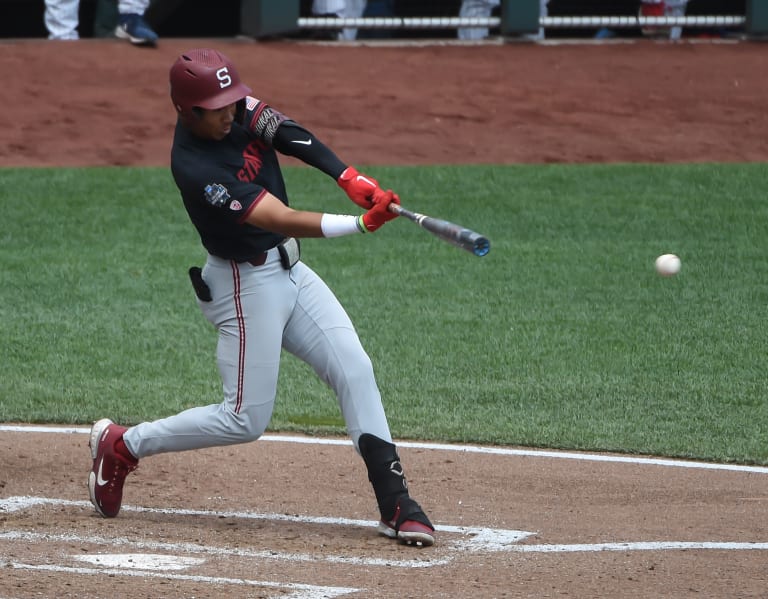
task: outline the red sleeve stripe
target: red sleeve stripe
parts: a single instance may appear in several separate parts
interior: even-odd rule
[[[238,221],[241,224],[245,223],[249,216],[251,212],[255,207],[265,196],[268,192],[264,188],[255,198],[247,209],[241,216]]]

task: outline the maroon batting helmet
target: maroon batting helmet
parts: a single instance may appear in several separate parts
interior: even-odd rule
[[[241,82],[238,72],[230,60],[220,52],[210,49],[193,49],[179,56],[170,70],[170,91],[172,101],[178,113],[184,117],[192,117],[194,107],[214,110],[242,100],[253,91]]]

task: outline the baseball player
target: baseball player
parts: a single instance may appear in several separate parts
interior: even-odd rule
[[[367,4],[367,0],[313,0],[312,5],[312,14],[316,16],[331,16],[341,18],[359,18],[363,16]],[[356,39],[358,31],[357,28],[343,28],[338,34],[337,39],[343,41],[352,41]]]
[[[118,8],[118,24],[115,31],[117,37],[128,40],[135,45],[154,45],[158,38],[157,34],[151,29],[143,19],[143,15],[149,5],[150,0],[120,0],[117,2]],[[44,22],[49,33],[49,39],[56,40],[75,40],[79,39],[78,29],[80,0],[45,0]]]
[[[380,511],[379,533],[407,544],[433,545],[434,528],[419,504],[410,497],[403,469],[390,432],[371,363],[347,314],[325,282],[301,260],[298,238],[369,234],[396,217],[387,207],[400,201],[397,195],[342,161],[307,129],[253,96],[226,55],[210,49],[194,49],[178,57],[170,71],[171,100],[179,115],[171,151],[171,169],[186,209],[208,254],[204,267],[189,269],[202,313],[218,330],[217,360],[225,397],[220,404],[196,407],[167,418],[127,428],[103,418],[93,425],[89,442],[93,464],[89,479],[90,500],[104,518],[119,515],[124,482],[140,459],[154,454],[249,442],[260,438],[269,424],[274,404],[282,348],[306,362],[335,391],[349,435],[365,464]],[[302,211],[291,208],[276,152],[295,157],[331,176],[353,201],[367,212],[359,216]]]

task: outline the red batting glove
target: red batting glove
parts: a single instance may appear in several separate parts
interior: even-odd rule
[[[343,171],[337,181],[338,185],[345,191],[349,198],[359,206],[365,209],[371,209],[375,201],[373,196],[377,190],[381,193],[378,182],[370,176],[359,173],[355,167],[350,166]]]
[[[371,209],[360,217],[359,221],[367,232],[374,232],[384,224],[389,221],[397,218],[397,214],[389,211],[388,207],[391,203],[400,204],[399,196],[390,190],[377,195],[376,201]]]

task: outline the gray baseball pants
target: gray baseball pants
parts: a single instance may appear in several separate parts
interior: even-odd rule
[[[371,363],[347,314],[333,293],[318,275],[301,261],[288,271],[281,266],[277,249],[272,249],[262,267],[209,256],[203,271],[203,278],[211,289],[213,300],[209,302],[198,301],[205,316],[218,330],[217,362],[223,385],[224,400],[220,403],[188,409],[176,415],[131,427],[123,437],[129,450],[138,458],[160,453],[234,444],[256,440],[263,434],[270,421],[276,396],[281,350],[285,350],[309,364],[321,379],[334,390],[349,434],[356,448],[361,433],[369,433],[391,443],[391,436]]]

